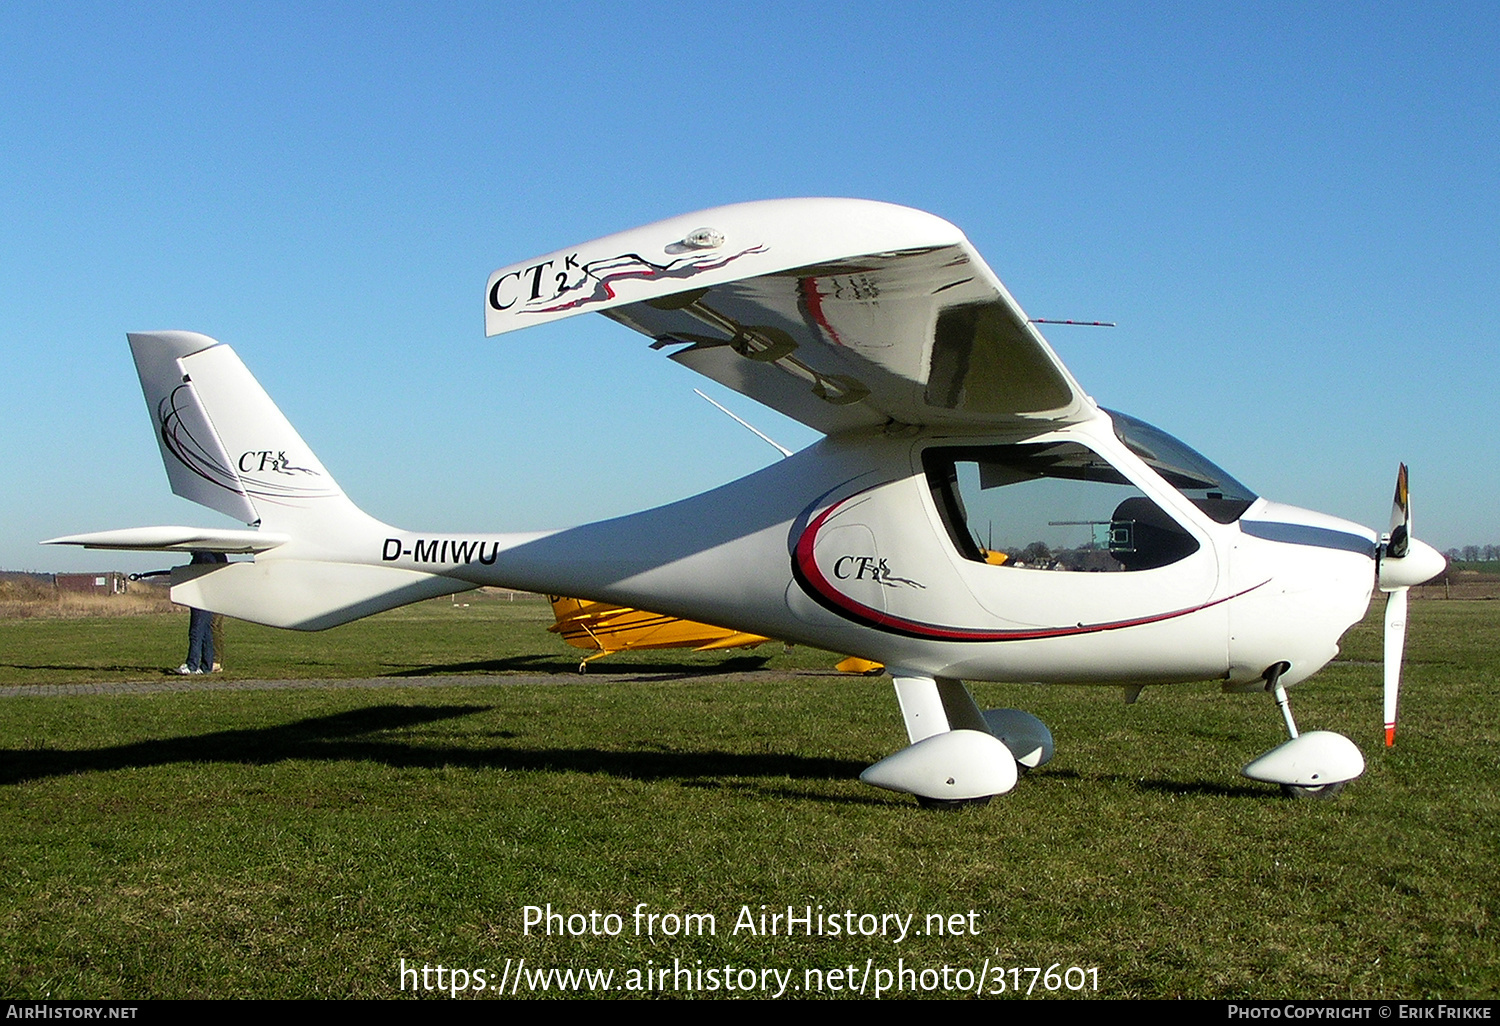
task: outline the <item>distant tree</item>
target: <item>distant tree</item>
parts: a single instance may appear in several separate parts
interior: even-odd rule
[[[1022,551],[1021,558],[1031,564],[1049,562],[1052,558],[1052,553],[1048,546],[1040,541],[1034,541]]]

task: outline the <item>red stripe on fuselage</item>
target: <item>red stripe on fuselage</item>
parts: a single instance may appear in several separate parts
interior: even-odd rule
[[[822,572],[813,556],[817,532],[843,506],[865,492],[861,492],[829,507],[807,527],[799,538],[794,551],[794,577],[813,598],[830,610],[854,622],[888,632],[926,640],[965,642],[1016,641],[1076,636],[1122,629],[1164,621],[1207,609],[1255,590],[1270,581],[1265,581],[1232,595],[1186,608],[1122,620],[1062,627],[1003,630],[936,625],[897,616],[867,606],[838,591]]]

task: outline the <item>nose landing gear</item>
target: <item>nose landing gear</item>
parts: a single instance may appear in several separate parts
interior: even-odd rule
[[[1299,734],[1291,712],[1286,692],[1279,679],[1290,665],[1282,661],[1265,670],[1266,690],[1272,693],[1285,721],[1290,740],[1262,755],[1245,766],[1240,772],[1247,778],[1278,784],[1288,797],[1329,799],[1337,795],[1347,782],[1362,774],[1365,767],[1363,756],[1350,739],[1336,732],[1320,731]]]

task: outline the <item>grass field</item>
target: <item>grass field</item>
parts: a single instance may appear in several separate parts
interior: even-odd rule
[[[0,990],[11,998],[397,997],[421,985],[399,965],[464,969],[471,996],[484,970],[487,997],[522,957],[528,968],[612,969],[616,994],[643,968],[791,970],[787,993],[816,984],[803,970],[926,970],[992,989],[1033,980],[1024,967],[1095,969],[1074,992],[1109,997],[1493,997],[1500,989],[1500,797],[1496,796],[1500,602],[1414,602],[1399,747],[1380,748],[1378,618],[1351,631],[1343,659],[1291,694],[1300,725],[1348,732],[1368,757],[1368,772],[1335,802],[1293,802],[1237,776],[1239,765],[1283,739],[1269,698],[1220,695],[1213,685],[1151,689],[1131,707],[1112,689],[976,685],[980,704],[1024,706],[1049,722],[1059,756],[987,808],[938,815],[854,780],[861,768],[905,743],[889,680],[831,676],[826,654],[767,645],[753,654],[615,656],[579,677],[575,652],[543,632],[545,605],[487,599],[462,607],[438,600],[314,636],[229,625],[228,680],[405,676],[414,685],[15,696],[0,701],[0,783],[4,796],[0,918]],[[167,681],[185,646],[186,615],[156,614],[116,619],[0,621],[0,686]],[[916,916],[906,939],[734,933],[741,906],[762,907]],[[619,936],[523,935],[523,907],[548,904],[561,913],[619,913]],[[647,912],[714,914],[714,936],[637,936],[632,913],[643,902]],[[962,935],[916,935],[935,913],[961,915]]]

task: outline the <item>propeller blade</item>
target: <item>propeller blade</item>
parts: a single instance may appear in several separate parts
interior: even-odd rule
[[[1407,465],[1402,463],[1399,468],[1392,511],[1390,534],[1378,549],[1376,563],[1377,587],[1388,594],[1384,633],[1384,721],[1387,747],[1393,746],[1408,607],[1408,589],[1438,576],[1447,567],[1445,558],[1429,545],[1412,537]]]
[[[1386,555],[1393,558],[1401,558],[1406,557],[1411,536],[1411,521],[1408,484],[1408,470],[1406,464],[1400,463],[1391,517],[1389,541],[1386,546]]]
[[[1384,723],[1387,748],[1393,746],[1397,715],[1398,697],[1405,637],[1408,600],[1408,589],[1404,587],[1389,592],[1384,629]]]

